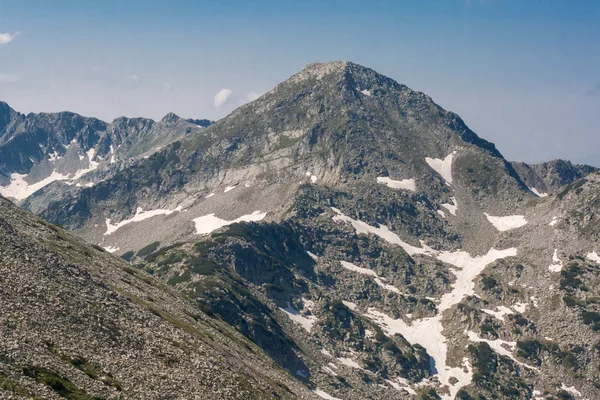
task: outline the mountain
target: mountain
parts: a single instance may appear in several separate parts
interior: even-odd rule
[[[285,372],[272,366],[272,361],[258,348],[226,324],[201,312],[188,301],[157,280],[135,270],[119,259],[16,207],[0,196],[0,304],[1,308],[0,373],[0,399],[82,399],[163,398],[229,399],[262,398],[266,399],[319,398],[308,389],[287,376]]]
[[[350,62],[313,63],[252,103],[246,104],[207,128],[194,131],[145,158],[135,160],[93,186],[66,193],[33,211],[126,260],[137,275],[152,277],[194,303],[196,309],[228,324],[264,351],[273,362],[319,396],[326,399],[484,399],[571,399],[600,397],[600,305],[599,223],[596,211],[600,192],[600,173],[581,167],[540,167],[508,162],[493,144],[477,136],[460,117],[439,107],[432,99],[370,69]]]
[[[205,120],[189,122],[171,113],[158,122],[144,118],[119,118],[109,123],[67,112],[53,114],[45,113],[24,115],[15,111],[5,103],[0,102],[0,194],[21,201],[43,188],[47,191],[51,189],[59,194],[46,198],[39,193],[36,201],[45,207],[49,199],[53,199],[63,191],[79,191],[68,186],[80,187],[91,186],[134,160],[148,156],[159,149],[184,136],[210,125],[210,121]]]
[[[588,165],[573,164],[569,161],[561,160],[553,160],[553,161],[530,165],[522,162],[512,162],[513,166],[521,178],[530,188],[535,194],[543,196],[555,192],[560,188],[572,183],[596,170],[596,168]]]

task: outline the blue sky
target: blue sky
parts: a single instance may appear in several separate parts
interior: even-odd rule
[[[119,0],[0,0],[0,98],[21,112],[68,110],[109,120],[121,115],[160,118],[170,110],[184,117],[219,119],[257,94],[262,94],[310,62],[344,59],[368,66],[414,89],[424,91],[445,108],[456,112],[481,136],[496,143],[506,158],[536,162],[559,157],[600,165],[600,1],[516,0],[322,1],[312,0],[198,1]],[[232,92],[219,107],[215,107],[215,95],[224,88]]]

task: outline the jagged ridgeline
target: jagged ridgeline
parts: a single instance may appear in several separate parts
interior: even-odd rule
[[[256,350],[256,367],[286,373],[288,394],[276,390],[263,395],[334,399],[590,399],[599,397],[600,337],[600,261],[598,208],[600,176],[594,168],[559,160],[536,165],[506,161],[494,145],[477,136],[457,115],[444,110],[426,96],[364,67],[348,62],[312,64],[269,92],[208,127],[198,119],[177,122],[197,127],[161,148],[111,170],[107,175],[75,190],[43,189],[20,204],[114,255],[101,254],[116,265],[126,259],[131,276],[155,282],[155,289],[184,298],[203,322],[235,329]]]

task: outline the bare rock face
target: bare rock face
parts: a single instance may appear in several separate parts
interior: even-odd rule
[[[599,398],[600,260],[598,211],[600,174],[591,168],[558,161],[536,165],[507,162],[493,144],[477,136],[457,115],[442,109],[428,97],[358,64],[343,62],[311,64],[255,101],[241,107],[209,127],[189,133],[149,156],[132,161],[93,186],[57,193],[53,201],[34,205],[37,214],[129,262],[129,276],[115,282],[145,288],[134,278],[154,282],[152,297],[176,296],[199,321],[216,321],[255,351],[251,364],[259,371],[287,371],[289,393],[271,392],[276,396],[317,396],[327,399],[470,399],[493,398],[520,399]]]
[[[559,189],[578,180],[595,171],[597,168],[587,165],[572,164],[570,161],[560,160],[554,160],[552,161],[531,165],[521,162],[512,162],[513,166],[523,181],[538,195],[542,195],[555,192]]]

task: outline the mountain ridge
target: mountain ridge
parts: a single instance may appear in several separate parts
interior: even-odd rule
[[[197,308],[231,326],[271,357],[272,362],[324,399],[470,399],[493,398],[570,399],[598,397],[600,385],[597,332],[600,328],[600,258],[597,243],[600,226],[595,210],[600,202],[600,172],[558,161],[539,166],[507,162],[494,145],[478,137],[457,115],[442,109],[432,99],[369,69],[349,62],[313,63],[253,102],[240,107],[215,124],[182,137],[145,158],[137,159],[99,182],[36,205],[36,213],[75,232],[78,236],[124,259],[137,275],[150,276],[188,299]]]

